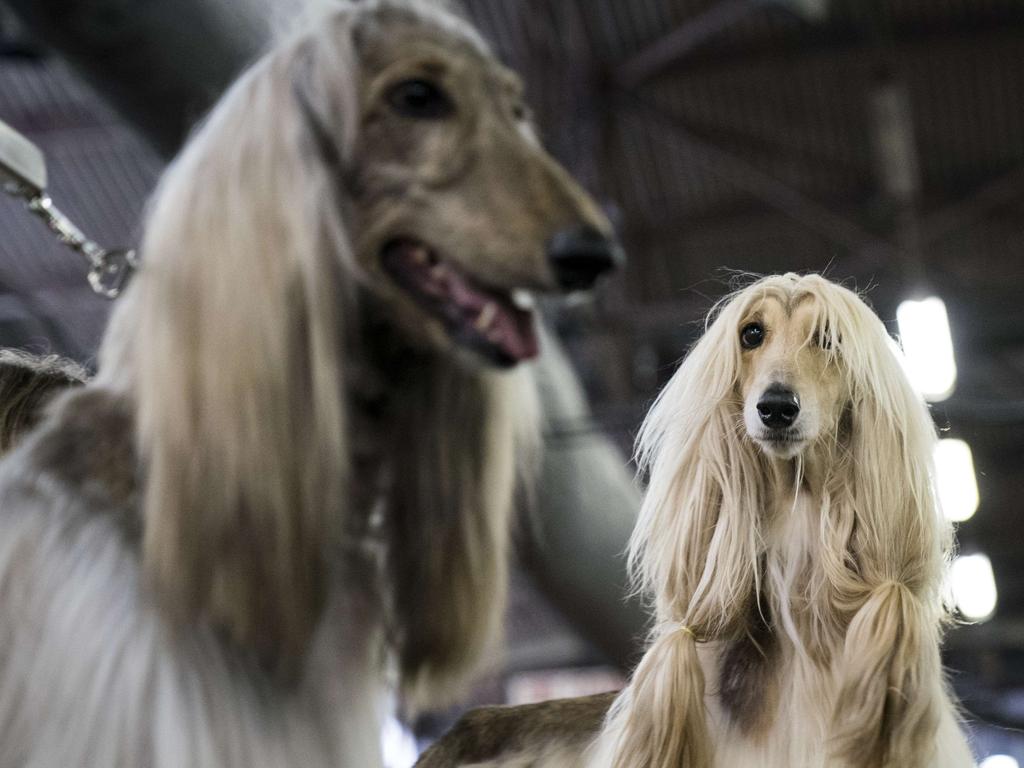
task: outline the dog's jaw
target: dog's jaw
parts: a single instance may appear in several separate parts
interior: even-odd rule
[[[765,435],[752,437],[765,454],[772,458],[783,460],[791,460],[804,453],[809,442],[798,435],[791,436],[787,435]]]
[[[508,368],[537,356],[539,348],[532,305],[524,300],[523,290],[503,291],[483,286],[461,270],[442,259],[430,248],[414,240],[403,238],[390,241],[381,252],[382,266],[398,286],[411,296],[425,313],[442,324],[449,339],[461,347],[471,350],[488,362],[500,368]]]

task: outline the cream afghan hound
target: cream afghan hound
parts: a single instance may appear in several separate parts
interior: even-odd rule
[[[409,703],[440,703],[454,696],[488,650],[503,613],[510,510],[520,469],[529,462],[534,407],[527,361],[537,352],[536,324],[522,292],[585,289],[618,258],[608,223],[594,203],[539,146],[522,103],[519,84],[466,23],[433,4],[371,0],[330,6],[280,42],[230,89],[164,176],[149,208],[140,271],[114,312],[93,382],[61,396],[42,423],[0,465],[0,766],[367,768],[380,765],[379,724],[387,693],[397,688]]]
[[[471,714],[421,760],[424,768],[459,765],[580,766],[607,768],[968,768],[974,764],[941,669],[939,646],[946,615],[940,589],[953,537],[933,494],[931,457],[936,434],[925,405],[911,387],[883,324],[855,293],[815,275],[764,278],[720,302],[700,340],[656,401],[638,437],[638,462],[649,474],[649,487],[630,546],[630,563],[640,586],[653,597],[657,616],[649,646],[626,689],[613,701],[611,696]]]

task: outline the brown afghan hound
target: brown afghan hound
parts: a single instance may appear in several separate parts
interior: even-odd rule
[[[526,363],[538,350],[529,292],[586,289],[619,258],[608,223],[594,203],[540,147],[523,104],[519,83],[464,21],[432,4],[384,0],[332,5],[282,40],[234,84],[165,174],[149,208],[140,271],[114,311],[95,380],[60,397],[43,423],[0,464],[0,766],[371,767],[379,764],[379,724],[386,692],[397,686],[408,701],[437,703],[455,696],[492,641],[504,606],[509,519],[517,478],[530,463],[535,399]]]

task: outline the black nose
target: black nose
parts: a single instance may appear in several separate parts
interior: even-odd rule
[[[780,385],[771,385],[763,394],[757,404],[756,408],[763,424],[770,428],[782,428],[791,426],[795,421],[800,411],[799,399],[793,391]]]
[[[552,269],[560,287],[566,290],[585,290],[592,287],[600,276],[617,268],[625,261],[621,246],[614,240],[589,227],[580,227],[561,231],[555,234],[548,244],[547,253]]]

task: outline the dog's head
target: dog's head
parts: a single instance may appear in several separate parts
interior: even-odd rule
[[[770,501],[770,461],[798,459],[804,479],[811,470],[834,498],[858,498],[850,506],[876,510],[929,505],[928,464],[934,431],[927,412],[902,369],[896,348],[880,320],[856,293],[815,274],[767,276],[724,298],[711,314],[706,331],[658,398],[638,437],[639,464],[650,472],[650,484],[634,539],[631,559],[643,583],[670,604],[687,607],[688,618],[710,622],[710,635],[729,625],[755,580],[759,551],[758,516]],[[714,551],[718,569],[705,571],[710,546]],[[695,603],[691,597],[701,584],[703,599]],[[861,522],[862,531],[877,520],[872,516]],[[720,586],[707,587],[709,578]]]
[[[358,127],[346,176],[352,207],[354,257],[362,280],[414,342],[437,349],[464,348],[495,365],[507,367],[534,356],[538,348],[530,292],[586,290],[622,259],[608,222],[596,204],[540,146],[525,104],[519,78],[496,61],[476,33],[460,19],[433,8],[427,14],[410,3],[383,4],[359,16],[351,33],[359,70]]]
[[[825,435],[835,435],[848,395],[838,356],[841,337],[827,324],[828,308],[821,290],[815,290],[815,285],[794,281],[788,284],[779,282],[754,292],[737,321],[732,342],[740,349],[740,364],[737,384],[743,405],[743,422],[747,435],[769,456],[792,459]]]
[[[409,667],[463,668],[476,658],[499,612],[505,535],[526,414],[518,388],[525,376],[476,369],[487,361],[506,368],[536,353],[533,318],[512,299],[515,291],[586,289],[619,258],[608,224],[595,205],[539,147],[524,113],[515,77],[498,65],[469,26],[435,5],[411,0],[331,4],[276,45],[231,87],[164,175],[148,212],[142,268],[119,304],[102,350],[101,382],[130,393],[136,410],[140,462],[145,468],[143,558],[147,577],[170,614],[205,621],[285,678],[297,674],[329,595],[338,542],[348,540],[352,512],[350,418],[359,401],[345,396],[363,382],[368,349],[397,327],[401,349],[462,353],[471,365],[452,365],[440,354],[409,367],[410,386],[388,417],[407,419],[412,470],[433,479],[395,482],[416,491],[398,516],[447,526],[424,531],[462,551],[415,552],[407,581],[444,606],[429,617],[432,632]],[[400,639],[407,648],[427,633],[414,626]],[[408,548],[428,548],[409,523]],[[429,611],[419,604],[401,617],[412,623]]]

